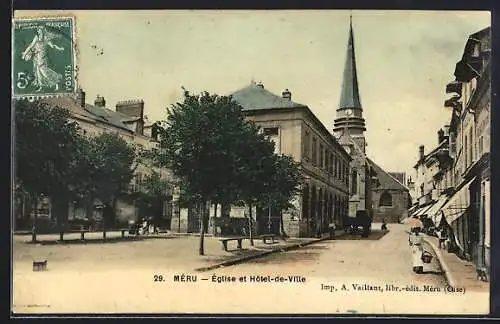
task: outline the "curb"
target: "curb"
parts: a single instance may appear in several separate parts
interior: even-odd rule
[[[272,250],[260,252],[253,254],[241,257],[226,261],[213,265],[205,267],[194,269],[194,271],[203,272],[213,270],[218,268],[225,267],[237,264],[248,261],[254,259],[260,258],[274,253],[280,252],[284,252],[299,249],[302,247],[324,241],[331,240],[327,237],[323,238],[317,239],[302,243],[298,243],[282,247],[272,249]],[[335,236],[341,236],[342,234]]]
[[[444,273],[444,274],[449,286],[454,287],[456,286],[456,282],[453,276],[451,271],[446,263],[441,252],[437,247],[434,242],[433,242],[426,237],[424,237],[424,241],[428,244],[430,245],[437,257],[438,261],[439,264]]]

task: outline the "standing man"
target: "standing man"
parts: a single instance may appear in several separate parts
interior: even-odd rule
[[[446,245],[445,242],[446,242],[448,238],[447,235],[446,228],[441,228],[438,235],[439,241],[439,248],[442,249],[446,249]]]
[[[329,225],[329,229],[330,239],[333,240],[335,239],[335,233],[336,227],[334,222],[330,222]]]

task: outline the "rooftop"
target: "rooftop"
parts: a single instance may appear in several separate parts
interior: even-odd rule
[[[233,99],[240,104],[243,108],[243,110],[262,110],[269,109],[290,108],[294,108],[307,107],[307,106],[302,104],[296,103],[290,100],[274,94],[267,90],[260,84],[255,84],[253,83],[237,91],[232,94]]]

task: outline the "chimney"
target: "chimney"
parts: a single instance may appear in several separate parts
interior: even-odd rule
[[[119,101],[116,105],[116,111],[122,114],[132,117],[136,117],[137,121],[135,125],[136,127],[135,131],[143,136],[144,118],[144,100],[127,100],[125,101]]]
[[[77,92],[76,101],[79,107],[85,108],[85,93],[80,87]]]
[[[256,85],[259,87],[263,89],[264,89],[264,84],[263,86],[262,82],[260,82]]]
[[[98,107],[105,107],[106,103],[106,102],[103,96],[101,96],[97,95],[95,101],[94,100],[94,105]]]
[[[442,143],[442,142],[444,139],[444,131],[443,129],[439,129],[437,133],[438,133],[438,144]]]
[[[282,92],[282,98],[291,101],[291,93],[288,89],[284,89],[286,90]]]
[[[420,160],[424,158],[424,145],[420,145],[419,148],[419,158]]]

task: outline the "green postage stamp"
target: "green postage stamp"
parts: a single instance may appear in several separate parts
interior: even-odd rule
[[[37,18],[25,18],[13,20],[12,87],[13,97],[39,97],[71,94],[76,91],[76,77],[75,26],[73,17],[41,17]]]

